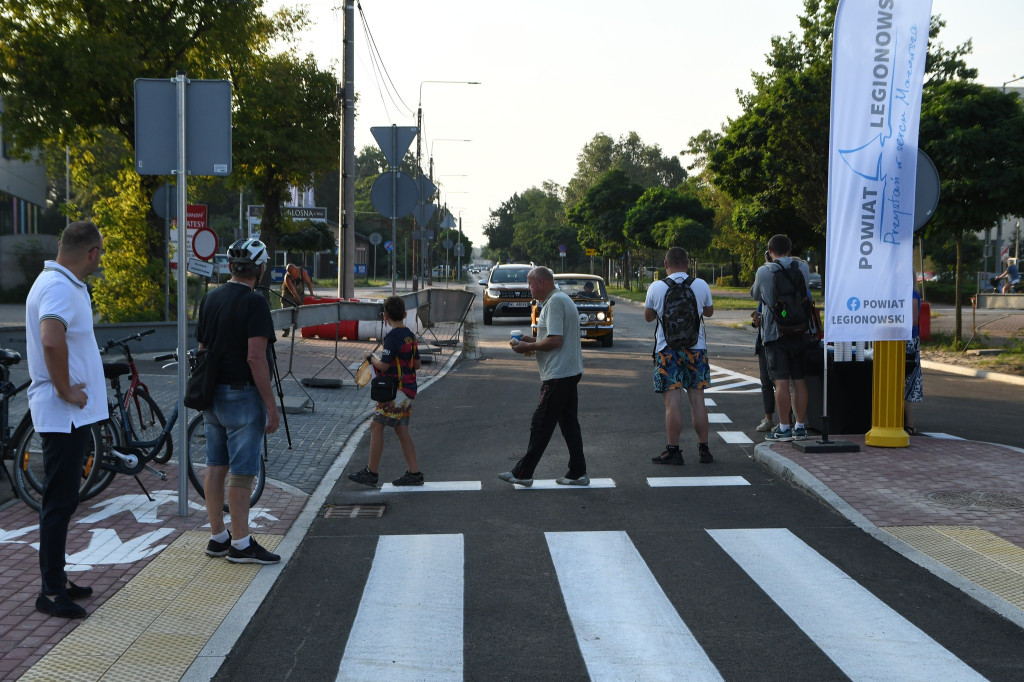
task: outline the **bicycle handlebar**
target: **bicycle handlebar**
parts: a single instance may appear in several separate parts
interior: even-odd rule
[[[169,360],[177,360],[177,353],[170,353],[168,354],[160,355],[153,358],[154,362],[161,362]]]
[[[134,341],[139,340],[143,337],[155,333],[156,329],[149,329],[131,335],[119,340],[108,340],[105,347],[107,349],[120,345],[122,345],[130,341]]]

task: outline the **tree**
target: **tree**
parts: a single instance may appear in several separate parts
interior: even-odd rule
[[[696,197],[684,191],[655,187],[645,191],[629,211],[626,218],[625,231],[628,240],[641,248],[666,249],[680,245],[691,253],[706,249],[711,241],[714,211],[704,207]]]
[[[533,187],[519,195],[515,212],[512,217],[513,235],[511,250],[515,258],[539,263],[552,264],[558,259],[559,246],[563,245],[567,248],[566,257],[572,264],[582,259],[582,251],[577,242],[575,229],[568,224],[565,217],[565,209],[559,192],[560,188],[547,181],[541,188]]]
[[[990,226],[1003,214],[1024,214],[1024,196],[1019,189],[1024,183],[1024,110],[1016,95],[968,81],[952,80],[931,85],[924,91],[920,134],[921,146],[936,164],[941,181],[940,203],[931,221],[925,228],[925,238],[942,239],[952,237],[957,247],[956,270],[956,310],[955,337],[958,342],[962,339],[962,265],[965,259],[964,235]]]
[[[830,115],[832,33],[838,0],[805,0],[800,36],[774,37],[767,59],[769,71],[753,74],[754,91],[739,95],[744,114],[727,124],[724,135],[707,157],[707,166],[712,174],[712,181],[736,202],[734,221],[736,228],[762,241],[781,231],[792,237],[796,251],[823,244],[826,220],[828,147]],[[969,41],[951,50],[944,49],[936,40],[945,22],[936,16],[931,21],[926,72],[931,83],[951,77],[975,77],[977,72],[967,67],[962,58],[972,50]]]
[[[487,245],[483,250],[485,257],[498,263],[513,259],[512,246],[515,233],[514,217],[520,196],[515,194],[491,212],[488,221],[482,230],[487,238]]]
[[[137,78],[167,78],[180,70],[193,78],[225,78],[244,74],[253,56],[262,54],[275,39],[288,40],[306,24],[302,11],[282,10],[270,18],[262,13],[263,0],[193,0],[187,4],[171,0],[109,0],[85,3],[72,0],[8,0],[0,14],[0,90],[6,102],[1,121],[14,154],[27,155],[36,148],[73,146],[84,155],[72,157],[74,166],[90,165],[107,171],[106,177],[89,179],[85,186],[99,192],[77,198],[79,207],[70,207],[69,215],[89,205],[106,240],[148,249],[147,261],[166,258],[161,223],[150,210],[151,193],[168,178],[125,174],[132,165],[135,119],[133,81]],[[118,287],[97,289],[97,306],[107,319],[146,319],[162,307],[145,296],[117,296]],[[114,281],[135,279],[140,291],[162,287],[162,267],[137,269],[131,259],[108,257],[104,261],[104,276]],[[119,150],[122,156],[104,165],[85,157],[92,149]],[[123,193],[120,198],[105,193],[107,189]],[[272,108],[274,101],[254,103]],[[83,175],[80,168],[72,168],[77,178]]]
[[[568,221],[578,228],[578,241],[584,247],[597,249],[602,256],[619,257],[626,245],[624,228],[627,214],[644,191],[642,186],[630,181],[625,172],[619,169],[613,169],[606,172],[595,184],[588,188],[582,199],[567,211]]]
[[[616,141],[602,133],[597,134],[583,149],[577,157],[577,171],[565,189],[565,204],[570,207],[577,205],[590,187],[597,183],[604,174],[614,169],[624,172],[631,182],[638,184],[644,189],[655,186],[672,187],[678,186],[687,176],[678,158],[665,156],[658,145],[646,146],[637,133],[631,132]]]

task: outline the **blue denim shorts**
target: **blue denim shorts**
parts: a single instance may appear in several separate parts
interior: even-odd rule
[[[207,466],[228,466],[231,473],[245,476],[258,474],[262,443],[266,422],[266,411],[256,386],[234,389],[226,385],[218,385],[215,390],[212,408],[204,411],[205,432],[207,441]]]

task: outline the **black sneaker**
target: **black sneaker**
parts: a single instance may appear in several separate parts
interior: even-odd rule
[[[364,485],[371,487],[377,487],[379,477],[377,473],[370,472],[365,466],[364,468],[357,472],[348,474],[349,480]]]
[[[652,457],[652,462],[661,464],[678,465],[683,465],[684,461],[680,450],[677,449],[673,451],[667,449],[658,456]]]
[[[424,477],[422,472],[411,473],[406,471],[404,475],[392,482],[393,486],[422,486],[424,483]]]
[[[228,561],[234,563],[247,563],[270,564],[276,563],[280,561],[280,556],[270,552],[258,544],[254,538],[250,537],[249,546],[241,550],[237,549],[233,546],[230,546],[227,556]]]
[[[700,463],[712,463],[714,460],[712,455],[707,444],[698,444],[699,460]]]
[[[227,540],[223,542],[217,542],[211,538],[208,543],[205,552],[208,556],[215,557],[223,557],[229,554],[231,538],[229,531]]]
[[[40,594],[37,598],[35,606],[37,610],[52,616],[71,619],[76,618],[83,618],[87,615],[85,609],[73,602],[70,597],[64,594],[52,595],[49,596]]]

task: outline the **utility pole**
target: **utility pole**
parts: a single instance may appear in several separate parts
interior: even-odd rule
[[[338,298],[354,298],[355,213],[354,206],[355,155],[354,148],[355,91],[354,83],[354,0],[345,0],[344,33],[343,87],[339,90],[339,100],[342,120],[340,145],[339,216]]]

